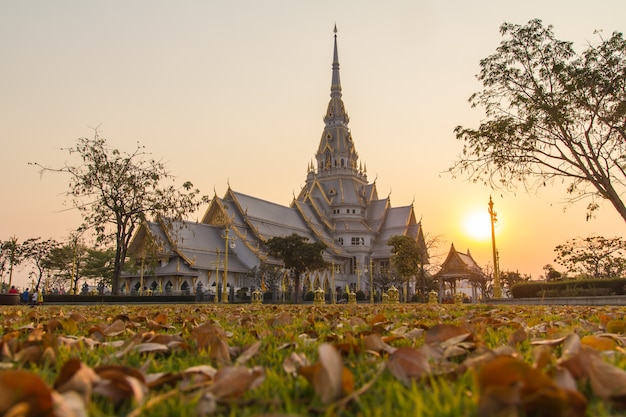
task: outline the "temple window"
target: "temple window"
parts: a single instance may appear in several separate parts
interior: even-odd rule
[[[360,237],[352,237],[351,240],[351,245],[356,246],[360,245],[364,245],[364,238]]]

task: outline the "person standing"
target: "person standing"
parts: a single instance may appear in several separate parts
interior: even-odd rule
[[[35,289],[32,294],[32,303],[33,305],[37,305],[38,303],[38,293],[37,289]]]
[[[21,300],[23,304],[28,304],[29,302],[30,295],[29,292],[29,288],[26,288],[24,292],[22,293]]]

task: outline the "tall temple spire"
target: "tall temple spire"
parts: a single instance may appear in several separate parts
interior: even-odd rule
[[[334,30],[334,48],[332,68],[331,96],[333,97],[341,98],[341,87],[339,69],[338,49],[337,44],[337,33],[338,31],[335,23]]]
[[[325,126],[316,156],[318,172],[335,171],[333,172],[341,171],[345,174],[351,175],[359,172],[358,167],[358,158],[349,128],[348,129],[349,118],[342,100],[337,40],[337,28],[335,24],[334,31],[334,43],[332,69],[331,94],[324,119]]]

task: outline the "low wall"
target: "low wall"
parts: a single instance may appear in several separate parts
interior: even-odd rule
[[[44,304],[124,304],[147,303],[187,303],[196,301],[195,295],[156,295],[152,296],[106,295],[63,295],[49,294],[44,296]]]
[[[621,305],[626,305],[626,295],[617,295],[615,296],[604,296],[582,297],[560,297],[528,298],[513,298],[491,299],[483,301],[484,304],[503,305]]]

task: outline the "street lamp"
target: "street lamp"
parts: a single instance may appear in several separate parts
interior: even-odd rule
[[[227,275],[228,271],[228,261],[229,247],[233,250],[236,246],[234,242],[235,238],[229,237],[229,227],[230,226],[226,225],[225,234],[226,235],[222,236],[225,240],[224,265],[223,285],[222,298],[222,303],[228,303],[228,288],[227,290],[228,279]],[[230,240],[233,243],[229,243]]]
[[[490,195],[490,197],[488,205],[489,207],[488,211],[490,215],[491,230],[492,242],[493,260],[494,266],[494,283],[493,294],[494,298],[501,298],[502,294],[500,284],[499,267],[499,263],[495,240],[495,224],[497,221],[497,213],[493,209],[494,204]]]
[[[220,286],[219,279],[219,262],[220,250],[216,248],[216,259],[215,263],[216,273],[216,280],[215,284],[216,286],[215,293],[215,297],[214,301],[216,304],[219,303]]]
[[[332,264],[331,277],[332,285],[331,292],[332,304],[335,304],[336,302],[336,298],[335,289],[336,291],[335,282],[335,264],[333,260]]]
[[[374,295],[373,276],[373,262],[371,256],[370,259],[369,265],[370,285],[370,304],[374,304]]]

